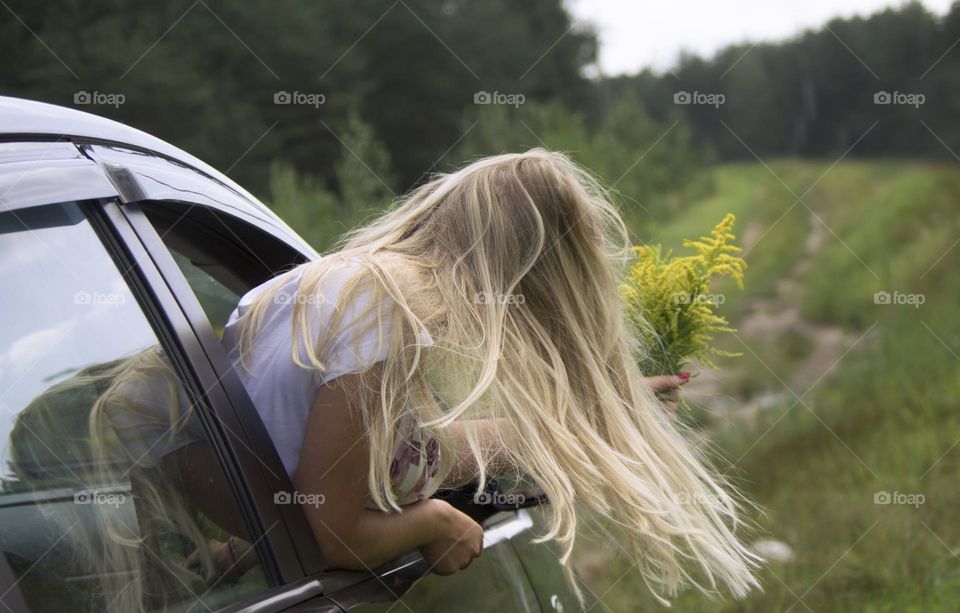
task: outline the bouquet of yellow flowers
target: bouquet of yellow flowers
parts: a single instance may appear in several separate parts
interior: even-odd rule
[[[684,240],[683,246],[694,250],[697,254],[673,258],[671,252],[663,254],[659,245],[634,247],[636,258],[622,287],[628,320],[635,326],[648,354],[641,357],[643,374],[648,376],[679,373],[683,365],[695,360],[711,368],[717,368],[708,357],[737,355],[717,349],[711,345],[715,334],[734,331],[723,316],[716,314],[716,308],[722,301],[722,295],[710,294],[710,285],[714,278],[729,276],[742,290],[745,261],[736,255],[741,249],[730,243],[736,239],[732,231],[736,216],[728,214],[708,235],[696,240]]]

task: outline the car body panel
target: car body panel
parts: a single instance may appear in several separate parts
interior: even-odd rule
[[[449,576],[431,575],[425,561],[418,555],[406,556],[379,569],[376,576],[356,572],[346,581],[335,571],[326,582],[329,597],[346,610],[362,613],[384,613],[398,609],[418,611],[444,611],[462,608],[473,611],[496,611],[527,612],[540,611],[537,594],[530,584],[522,563],[511,544],[513,538],[531,538],[530,529],[534,524],[527,510],[495,513],[484,521],[484,549],[482,555],[472,562],[468,570]],[[345,588],[337,584],[355,582]]]
[[[96,163],[84,156],[72,142],[0,142],[0,212],[59,202],[115,197],[118,193]]]
[[[94,145],[117,146],[127,150],[137,150],[150,153],[196,171],[235,193],[239,198],[230,202],[232,215],[241,210],[246,215],[272,227],[282,229],[288,240],[296,244],[313,259],[318,254],[274,213],[247,191],[216,169],[180,149],[142,131],[108,119],[73,109],[17,98],[0,96],[0,140],[18,143],[36,141],[72,142],[78,145]]]
[[[154,153],[175,160],[192,167],[227,185],[249,200],[255,207],[258,203],[265,215],[273,214],[240,186],[212,167],[184,151],[156,137],[121,123],[78,110],[20,98],[0,96],[0,138],[10,141],[51,140],[82,142],[116,143]]]
[[[202,205],[237,217],[266,231],[278,239],[296,247],[298,251],[313,259],[317,253],[291,229],[275,215],[265,215],[259,206],[251,206],[251,201],[222,182],[214,180],[193,167],[181,164],[172,160],[117,145],[93,145],[83,146],[84,152],[103,166],[107,176],[113,180],[121,199],[125,199],[125,193],[133,188],[145,206],[149,206],[149,201],[179,201]],[[135,182],[135,186],[118,184],[117,172],[121,169],[129,174],[123,180]]]

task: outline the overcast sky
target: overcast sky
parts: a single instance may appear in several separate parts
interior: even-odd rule
[[[807,28],[820,26],[836,16],[866,15],[890,6],[901,6],[903,1],[879,0],[731,0],[724,2],[713,0],[565,0],[577,19],[592,22],[597,29],[600,40],[600,67],[605,75],[635,72],[649,66],[660,71],[670,68],[683,50],[708,56],[728,44],[762,40],[777,40],[789,37]],[[942,14],[948,10],[952,0],[922,0],[929,10]]]

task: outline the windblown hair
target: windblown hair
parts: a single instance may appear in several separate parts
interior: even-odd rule
[[[629,238],[624,222],[598,181],[562,154],[538,149],[482,159],[420,186],[372,223],[350,233],[333,253],[286,274],[302,274],[294,312],[294,361],[304,368],[325,370],[324,358],[353,301],[364,301],[367,326],[352,326],[357,339],[373,326],[390,332],[378,336],[390,349],[387,359],[361,373],[364,391],[357,403],[370,446],[369,488],[372,500],[384,511],[398,508],[390,480],[391,455],[400,421],[411,416],[441,441],[443,472],[456,460],[450,425],[461,423],[477,468],[476,481],[482,485],[503,461],[531,479],[547,494],[545,540],[555,539],[563,550],[561,561],[571,579],[570,560],[579,526],[589,516],[615,528],[654,595],[670,597],[686,584],[713,593],[722,583],[739,598],[758,585],[752,573],[759,560],[734,535],[742,512],[730,486],[718,476],[676,428],[643,380],[637,364],[646,352],[625,320],[618,283],[629,258]],[[362,264],[341,291],[336,319],[315,329],[309,304],[323,297],[323,279],[346,260]],[[264,291],[241,321],[241,356],[253,349],[257,329],[281,282]],[[428,347],[420,340],[419,330],[428,329],[435,343]],[[478,426],[493,423],[494,441]]]

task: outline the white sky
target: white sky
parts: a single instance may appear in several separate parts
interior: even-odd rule
[[[820,26],[837,16],[867,15],[889,6],[900,6],[906,2],[889,0],[704,0],[565,0],[576,19],[593,23],[597,29],[600,41],[599,62],[602,72],[607,75],[636,72],[646,67],[661,71],[671,68],[682,50],[708,56],[728,44],[782,39],[790,37],[808,28]],[[922,0],[925,7],[938,14],[945,14],[953,0]]]

